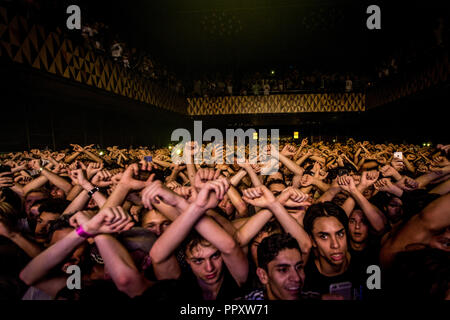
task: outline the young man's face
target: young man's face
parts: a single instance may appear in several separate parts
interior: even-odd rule
[[[199,244],[190,251],[186,250],[186,261],[190,266],[195,276],[201,281],[206,284],[212,285],[216,283],[221,280],[222,276],[223,264],[223,259],[219,250],[213,246],[204,246],[201,244]]]
[[[35,233],[35,237],[36,241],[40,242],[44,242],[47,240],[49,228],[50,226],[50,222],[58,219],[60,215],[60,214],[56,213],[48,212],[43,211],[38,217],[36,221]]]
[[[335,217],[320,217],[315,220],[313,230],[313,246],[316,247],[321,260],[323,260],[329,264],[335,266],[341,265],[347,260],[347,240],[345,228]]]
[[[235,208],[227,195],[225,195],[223,200],[219,202],[218,206],[222,209],[227,216],[231,216],[233,213]]]
[[[170,225],[171,221],[166,217],[157,211],[155,210],[151,210],[144,215],[141,224],[142,222],[142,227],[147,229],[154,233],[158,238],[167,228]]]
[[[54,186],[51,191],[51,194],[52,198],[65,199],[65,194],[63,190],[55,186]]]
[[[388,216],[391,221],[396,222],[400,220],[403,214],[403,207],[402,209],[403,204],[400,198],[395,197],[390,200],[390,201],[386,208]]]
[[[267,265],[267,271],[261,268],[257,268],[257,273],[261,282],[265,285],[269,300],[298,300],[305,280],[304,265],[300,251],[297,249],[284,249],[278,253],[277,257]]]
[[[363,212],[358,209],[353,211],[352,212],[349,218],[349,234],[352,242],[354,242],[360,244],[365,242],[368,238],[368,228],[367,221],[365,217]]]
[[[31,213],[31,209],[34,203],[39,200],[45,199],[49,198],[46,195],[40,192],[30,192],[32,193],[28,194],[25,200],[25,211],[28,217],[29,216],[30,218]]]

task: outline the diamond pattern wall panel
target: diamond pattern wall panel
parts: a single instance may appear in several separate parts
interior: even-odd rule
[[[71,40],[66,38],[61,30],[52,31],[46,30],[43,26],[35,24],[29,24],[25,18],[11,13],[5,7],[0,7],[0,59],[28,65],[33,68],[48,72],[59,76],[139,101],[157,106],[164,109],[185,114],[187,107],[185,98],[177,95],[167,89],[160,87],[154,83],[140,78],[129,72],[123,67],[106,58],[84,48],[74,45]]]
[[[188,99],[188,113],[191,115],[208,115],[231,114],[249,114],[272,113],[289,113],[312,112],[353,112],[365,110],[365,95],[361,93],[351,93],[333,94],[303,94],[281,95],[257,96],[216,97],[212,98],[194,98]]]

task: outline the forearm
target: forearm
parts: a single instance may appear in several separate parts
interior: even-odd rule
[[[70,204],[70,205],[64,210],[63,215],[73,213],[81,210],[85,207],[88,202],[90,198],[87,191],[83,190]]]
[[[300,191],[305,194],[309,194],[310,193],[312,189],[312,185],[309,186],[300,188]]]
[[[124,185],[120,183],[119,183],[101,208],[103,209],[112,207],[121,206],[122,204],[125,200],[130,190],[129,188]]]
[[[171,174],[170,175],[166,180],[166,182],[176,181],[177,175],[178,177],[179,171],[177,170],[172,170]]]
[[[300,224],[291,216],[289,214],[283,206],[277,201],[273,202],[269,208],[272,212],[283,228],[285,232],[289,234],[296,239],[300,246],[302,252],[309,253],[312,245],[311,241],[309,236]]]
[[[301,166],[305,160],[306,161],[309,157],[310,155],[308,154],[303,155],[300,159],[299,158],[296,162],[297,165]]]
[[[442,195],[446,194],[450,192],[450,179],[447,179],[446,181],[440,184],[431,190],[430,193],[433,193]]]
[[[225,218],[214,210],[213,211],[212,209],[207,211],[207,215],[214,219],[226,232],[232,236],[236,233],[236,230],[231,221]]]
[[[354,201],[353,197],[349,196],[344,202],[341,207],[346,212],[347,216],[351,216],[350,215],[353,210],[355,206],[355,199]]]
[[[56,266],[62,262],[74,249],[85,241],[85,239],[80,237],[74,230],[65,237],[38,255],[24,268],[20,274],[20,278],[27,284],[30,285],[43,278],[47,274]]]
[[[293,161],[288,158],[282,154],[280,152],[279,157],[280,161],[292,172],[296,175],[303,175],[304,170],[297,164]]]
[[[354,162],[356,163],[358,162],[358,158],[362,150],[361,147],[359,148],[358,149],[354,156]],[[362,160],[365,158],[360,159]]]
[[[259,177],[253,169],[252,167],[245,167],[246,172],[247,170],[248,175],[252,181],[253,187],[257,187],[262,185],[262,183]]]
[[[235,238],[238,243],[241,247],[249,244],[250,242],[258,233],[271,218],[273,214],[270,210],[266,209],[262,209],[254,215],[247,220],[239,229],[235,234]]]
[[[73,154],[67,157],[66,157],[64,161],[67,163],[71,163],[72,162],[79,156],[81,152],[74,152]]]
[[[327,184],[323,182],[323,181],[316,178],[314,180],[314,185],[318,188],[323,192],[326,192],[330,187],[331,186]]]
[[[204,212],[198,208],[195,204],[191,204],[188,209],[178,216],[158,239],[153,246],[151,250],[151,259],[157,263],[162,263],[168,259],[187,236],[197,221],[203,214]]]
[[[445,174],[447,175],[442,176],[438,178],[437,178],[430,183],[437,184],[444,182],[448,179],[450,179],[450,174]]]
[[[243,201],[241,196],[237,190],[232,186],[231,185],[227,192],[227,194],[234,207],[236,208],[238,215],[238,217],[242,217],[247,215],[248,212],[246,203]]]
[[[43,167],[42,174],[42,175],[46,177],[52,184],[63,190],[66,195],[71,191],[72,185],[68,182],[59,176],[51,172],[44,168]]]
[[[294,156],[293,157],[293,161],[297,161],[300,154],[303,149],[303,145],[300,145],[300,146],[297,150]]]
[[[384,230],[386,222],[381,215],[373,205],[364,197],[362,193],[356,189],[352,190],[350,194],[363,211],[367,219],[375,231],[379,232]]]
[[[23,189],[23,193],[26,194],[30,191],[41,187],[46,184],[48,180],[47,177],[43,176],[39,176],[39,177],[33,180],[26,185],[25,186]]]
[[[355,160],[355,164],[357,161],[357,165],[358,169],[362,168],[365,162],[365,158],[361,158],[359,161]]]
[[[417,188],[422,188],[426,187],[429,183],[440,176],[438,173],[434,172],[430,172],[423,175],[422,175],[415,179],[419,184],[419,187]]]
[[[69,193],[66,196],[66,200],[73,201],[83,190],[83,189],[80,185],[76,185],[74,186],[73,186]]]
[[[234,176],[230,178],[230,184],[235,187],[237,186],[244,177],[245,175],[246,177],[247,173],[244,169],[239,170]]]
[[[102,159],[93,153],[89,151],[85,150],[84,151],[84,152],[89,158],[98,163],[103,163],[103,159]]]
[[[25,252],[29,257],[33,258],[40,254],[42,251],[41,247],[40,247],[35,243],[29,240],[24,237],[18,232],[16,233],[12,233],[12,235],[8,238],[11,240]]]
[[[24,197],[24,188],[20,185],[16,183],[15,182],[14,186],[10,187],[10,189],[22,198]]]
[[[325,191],[317,201],[317,202],[321,202],[332,201],[336,195],[340,192],[340,188],[338,187],[331,187],[326,191]]]
[[[195,229],[203,238],[207,240],[223,253],[230,254],[230,250],[234,245],[235,242],[232,235],[225,231],[214,219],[209,216],[202,216],[195,225]]]
[[[409,161],[408,161],[406,157],[403,157],[403,163],[404,163],[406,168],[412,173],[415,173],[415,168],[413,164]]]
[[[180,172],[179,175],[182,179],[184,183],[185,184],[191,181],[189,181],[189,180],[183,172]]]
[[[148,287],[151,283],[143,276],[142,276],[136,267],[132,258],[129,253],[120,243],[120,242],[110,235],[104,234],[95,237],[95,243],[104,262],[105,268],[107,268],[109,274],[119,290],[127,294],[132,297],[142,294]]]
[[[164,161],[157,159],[152,159],[152,162],[157,164],[163,167],[170,167],[171,163],[169,162]]]
[[[398,197],[402,197],[404,190],[399,187],[395,185],[393,185],[386,191]]]
[[[193,162],[193,158],[191,156],[191,162],[186,164],[186,166],[189,182],[190,180],[190,185],[193,186],[195,185],[195,180],[196,170],[195,166]]]
[[[361,170],[366,171],[371,169],[376,168],[378,167],[378,163],[375,161],[371,161],[367,162],[364,162],[360,168]]]

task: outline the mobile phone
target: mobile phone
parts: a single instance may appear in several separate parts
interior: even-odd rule
[[[394,152],[394,159],[396,159],[403,160],[403,156],[402,152]]]
[[[337,283],[329,285],[329,293],[332,294],[337,294],[343,296],[345,300],[352,300],[352,283],[350,282],[340,282],[342,283]]]
[[[146,162],[152,162],[152,156],[145,156],[144,159]]]

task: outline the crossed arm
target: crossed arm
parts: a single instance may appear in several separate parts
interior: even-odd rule
[[[197,232],[217,248],[222,254],[224,261],[232,275],[238,284],[242,284],[246,281],[248,273],[248,261],[238,244],[234,241],[233,237],[220,227],[213,219],[203,216],[206,210],[210,209],[216,206],[219,199],[222,198],[228,187],[228,183],[225,179],[209,182],[203,186],[194,202],[186,207],[183,211],[158,239],[152,248],[150,253],[154,267],[155,273],[159,279],[176,278],[179,274],[178,266],[173,267],[174,260],[170,261],[175,250],[187,236],[192,228],[196,228]],[[155,188],[154,194],[149,186],[149,193],[143,192],[143,202],[149,207],[149,202],[156,203],[159,201],[156,197],[171,205],[177,205],[159,188]]]

